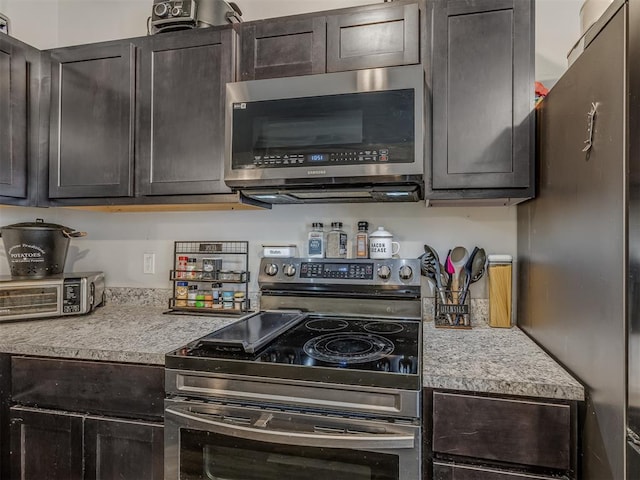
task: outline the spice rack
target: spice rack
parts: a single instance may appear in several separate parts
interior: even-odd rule
[[[175,241],[174,246],[173,268],[170,272],[170,279],[173,284],[173,294],[169,301],[169,312],[222,315],[241,315],[250,311],[248,292],[250,277],[248,269],[248,241]]]

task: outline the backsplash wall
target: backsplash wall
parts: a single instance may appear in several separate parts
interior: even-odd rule
[[[476,245],[483,247],[490,253],[516,254],[516,207],[477,207],[473,208],[449,207],[427,208],[423,202],[402,204],[298,205],[276,206],[271,210],[151,213],[104,213],[55,208],[0,207],[0,226],[42,218],[47,222],[58,223],[74,229],[87,232],[87,237],[71,239],[65,271],[103,270],[109,287],[171,288],[168,271],[172,268],[174,241],[205,240],[249,240],[249,266],[253,279],[250,290],[257,291],[255,280],[263,244],[297,244],[300,255],[306,255],[306,238],[312,222],[321,220],[327,229],[332,221],[341,221],[352,240],[359,220],[370,221],[370,232],[383,225],[401,245],[400,257],[415,258],[421,254],[425,243],[432,245],[443,258],[453,246],[462,245],[469,249]],[[143,253],[156,253],[155,274],[143,274]],[[486,298],[485,281],[479,281],[472,290],[472,297]],[[0,251],[0,274],[10,273],[3,245]]]

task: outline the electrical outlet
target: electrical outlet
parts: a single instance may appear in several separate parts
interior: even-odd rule
[[[143,273],[146,274],[155,274],[155,253],[145,253],[143,257]]]

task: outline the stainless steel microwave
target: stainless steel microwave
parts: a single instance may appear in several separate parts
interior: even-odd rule
[[[425,135],[425,90],[424,71],[421,65],[414,65],[284,78],[247,81],[227,84],[225,181],[232,189],[241,191],[244,195],[266,203],[304,203],[394,201],[416,201],[424,197]]]

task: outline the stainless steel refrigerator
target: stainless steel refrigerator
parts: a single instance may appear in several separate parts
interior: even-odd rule
[[[585,384],[587,399],[579,415],[579,478],[598,480],[640,479],[640,309],[640,0],[614,2],[584,38],[584,49],[538,107],[537,124],[537,197],[518,206],[518,325]]]

